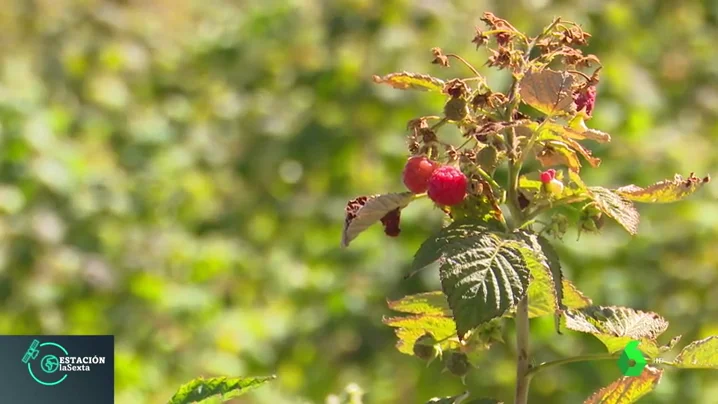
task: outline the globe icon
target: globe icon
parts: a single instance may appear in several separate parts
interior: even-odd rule
[[[44,372],[49,373],[53,373],[59,369],[59,361],[57,357],[53,355],[47,355],[42,358],[41,362],[41,366]]]

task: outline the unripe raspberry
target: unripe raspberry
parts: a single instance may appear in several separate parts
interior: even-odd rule
[[[438,355],[438,351],[436,345],[436,341],[430,333],[426,333],[416,341],[415,341],[414,345],[413,350],[414,355],[421,359],[429,361],[437,357]]]
[[[459,352],[451,352],[447,357],[445,363],[446,368],[450,371],[453,375],[461,377],[465,376],[468,372],[471,366],[469,362],[466,354]]]
[[[409,159],[406,164],[402,176],[405,186],[412,192],[416,194],[423,193],[427,191],[429,177],[439,165],[424,156],[414,156]]]
[[[540,180],[543,184],[547,184],[554,180],[556,175],[556,171],[554,169],[550,169],[540,173]]]
[[[576,105],[578,111],[585,110],[586,114],[590,117],[594,108],[595,103],[596,99],[596,87],[592,85],[581,91],[574,94],[574,101]]]
[[[561,194],[562,193],[564,188],[564,184],[560,181],[556,179],[552,179],[550,182],[546,183],[543,184],[543,188],[545,192],[551,195],[557,196]]]
[[[456,205],[462,202],[466,196],[467,178],[458,168],[451,166],[443,166],[436,169],[429,178],[428,185],[428,197],[437,204],[451,206]]]

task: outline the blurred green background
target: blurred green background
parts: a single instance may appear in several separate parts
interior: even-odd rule
[[[346,201],[354,196],[403,190],[400,174],[405,158],[405,125],[413,117],[441,113],[441,95],[404,92],[373,84],[370,75],[405,70],[450,78],[468,75],[456,62],[449,70],[430,64],[430,47],[439,46],[482,66],[487,54],[469,43],[482,12],[491,11],[533,34],[557,15],[578,22],[593,35],[588,51],[599,56],[605,66],[592,126],[613,134],[613,143],[593,148],[604,161],[600,169],[584,169],[589,185],[645,185],[678,173],[717,174],[718,104],[718,1],[386,0],[2,0],[0,20],[0,333],[115,334],[117,403],[164,403],[181,383],[200,375],[278,375],[278,379],[236,403],[320,403],[354,381],[366,392],[365,403],[421,403],[433,396],[461,393],[465,389],[456,377],[395,351],[393,331],[380,322],[388,313],[384,299],[439,288],[435,270],[403,282],[410,258],[424,238],[440,227],[442,214],[425,200],[404,211],[401,238],[387,239],[378,225],[358,238],[347,251],[338,248]],[[690,200],[672,205],[642,206],[641,234],[633,239],[612,223],[598,236],[569,234],[560,249],[567,275],[598,304],[626,305],[663,314],[672,323],[663,340],[682,333],[684,343],[718,333],[717,189],[715,181]],[[594,390],[621,376],[615,363],[573,364],[538,375],[532,386],[533,403],[579,403]],[[718,403],[717,372],[667,370],[657,391],[641,403]],[[472,393],[512,400],[514,372],[511,345],[495,347],[466,381]],[[534,322],[532,344],[537,361],[603,350],[598,340],[571,332],[557,337],[548,318]],[[491,73],[488,77],[498,90],[507,77]]]

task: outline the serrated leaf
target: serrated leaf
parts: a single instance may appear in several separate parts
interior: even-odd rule
[[[417,271],[436,261],[441,257],[443,248],[452,243],[471,236],[476,235],[489,230],[484,222],[465,218],[453,222],[439,231],[438,233],[426,240],[415,254],[411,267],[411,271]]]
[[[431,334],[436,341],[442,341],[440,345],[445,350],[459,348],[459,342],[450,338],[456,335],[456,327],[454,322],[451,318],[440,315],[429,315],[419,314],[412,316],[387,318],[383,319],[384,324],[396,328],[395,332],[398,338],[397,349],[401,352],[410,355],[414,354],[414,345],[417,339],[427,333]]]
[[[520,82],[520,94],[523,102],[529,105],[547,115],[552,116],[560,112],[571,112],[573,105],[573,100],[571,89],[573,82],[573,77],[569,74],[565,72],[559,72],[547,69],[540,71],[529,71]]]
[[[699,189],[710,180],[709,176],[704,179],[698,178],[693,173],[685,180],[681,175],[676,174],[673,180],[664,180],[656,183],[644,188],[631,184],[617,189],[613,192],[629,200],[642,203],[670,203],[678,201],[691,195]]]
[[[221,403],[235,397],[239,396],[262,385],[267,382],[273,380],[275,376],[268,377],[240,377],[236,378],[218,377],[206,379],[202,378],[195,379],[181,386],[175,394],[169,401],[168,404],[181,404],[198,403],[218,395]]]
[[[626,344],[633,340],[637,340],[641,342],[638,348],[645,354],[652,358],[660,354],[660,349],[655,339],[667,329],[668,323],[664,318],[654,312],[645,312],[624,307],[608,306],[590,306],[579,309],[573,309],[564,311],[565,326],[570,330],[592,334],[602,342],[610,353],[615,353],[625,348]]]
[[[523,241],[514,236],[498,232],[487,231],[452,241],[441,249],[442,259],[440,270],[440,277],[443,289],[448,299],[456,324],[459,338],[463,338],[467,331],[503,314],[513,308],[526,294],[531,267],[542,268],[541,258]]]
[[[451,316],[451,310],[444,294],[440,291],[435,291],[406,296],[398,300],[392,301],[388,301],[388,305],[391,310],[407,313],[417,314],[436,315]]]
[[[528,297],[529,311],[529,317],[533,318],[556,313],[559,308],[559,303],[562,297],[562,286],[561,282],[562,276],[557,254],[548,241],[535,235],[531,235],[530,237],[526,237],[525,241],[536,254],[537,259],[533,265],[529,266],[531,277],[527,293]]]
[[[625,376],[602,388],[589,397],[583,404],[629,404],[634,403],[647,394],[654,390],[660,381],[662,376],[663,370],[647,366],[639,377],[633,377]]]
[[[347,203],[344,230],[343,228],[341,246],[345,247],[361,233],[374,224],[378,222],[389,213],[397,209],[402,209],[408,205],[416,196],[410,192],[404,192],[400,193],[393,193],[378,195],[359,197]]]
[[[443,397],[435,397],[426,402],[428,404],[458,404],[463,403],[465,399],[469,397],[470,393],[467,391],[459,395]]]
[[[573,283],[568,280],[563,279],[562,286],[563,284],[563,305],[568,309],[578,309],[586,307],[592,305],[592,300],[584,295]]]
[[[672,365],[681,368],[704,369],[718,369],[718,336],[712,336],[707,338],[693,342],[685,347],[672,362]]]
[[[397,89],[415,89],[427,91],[434,91],[441,92],[446,83],[443,80],[427,75],[415,73],[403,72],[393,73],[381,76],[373,75],[373,82],[381,84],[387,84]]]
[[[637,234],[640,217],[632,202],[608,189],[600,187],[588,187],[588,191],[594,201],[599,209],[608,216],[615,220],[620,224],[632,235]]]

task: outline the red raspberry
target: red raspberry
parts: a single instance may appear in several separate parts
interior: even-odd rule
[[[590,117],[594,108],[595,103],[596,99],[596,88],[593,84],[580,92],[576,92],[573,96],[574,100],[579,111],[583,109],[585,110],[586,114]]]
[[[428,181],[431,175],[438,166],[438,164],[423,156],[414,156],[409,159],[406,164],[402,175],[405,186],[413,193],[418,194],[426,192],[428,185]]]
[[[554,169],[550,169],[540,174],[540,181],[545,184],[549,183],[555,178],[556,172]]]
[[[457,168],[452,166],[443,166],[436,169],[432,174],[428,182],[428,195],[430,199],[438,204],[451,206],[461,203],[464,199],[466,195],[467,179],[465,175]]]

